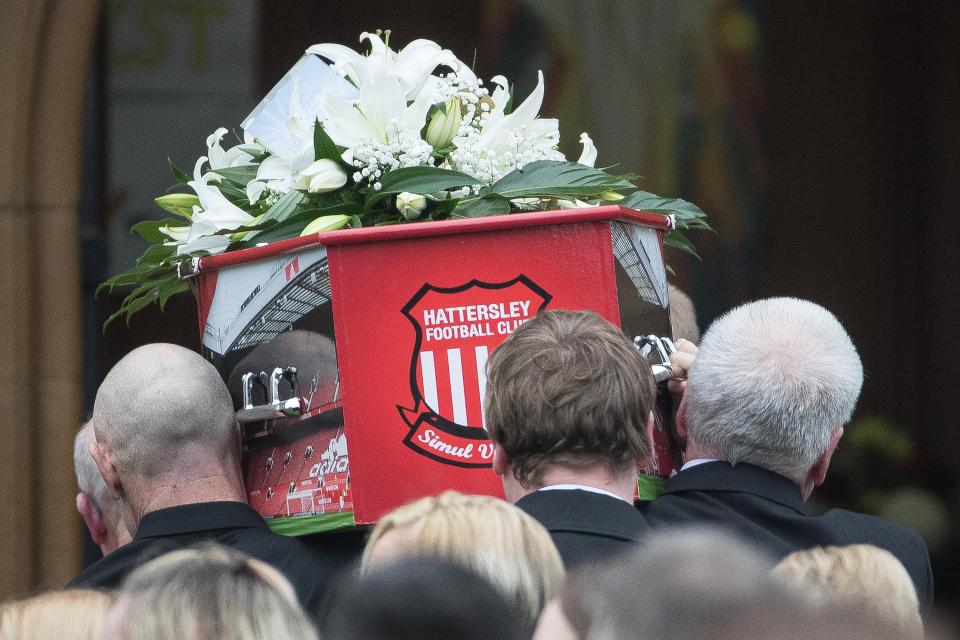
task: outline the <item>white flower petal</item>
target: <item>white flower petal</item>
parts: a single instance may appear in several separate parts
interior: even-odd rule
[[[489,119],[481,134],[481,141],[488,143],[496,138],[503,132],[508,130],[519,129],[533,122],[539,111],[544,95],[543,71],[538,71],[538,82],[532,93],[511,113],[491,123]]]
[[[357,87],[363,79],[366,62],[365,57],[353,49],[342,45],[330,43],[314,44],[306,50],[307,53],[321,56],[332,62],[335,70],[342,71]]]
[[[262,180],[262,181],[288,178],[291,173],[290,163],[277,156],[269,156],[259,165],[256,176],[256,180]]]
[[[206,251],[211,254],[221,253],[229,246],[230,242],[228,236],[211,235],[206,236],[202,236],[178,246],[177,253],[179,255],[190,253],[197,251]]]
[[[582,153],[581,154],[577,161],[580,164],[594,168],[597,157],[597,150],[590,136],[586,132],[582,132],[579,139],[583,147]]]
[[[157,229],[162,233],[170,238],[176,243],[182,243],[187,241],[190,231],[190,226],[164,226]]]
[[[266,182],[255,180],[251,180],[246,187],[246,195],[251,205],[259,201],[263,193],[267,190],[268,186]]]

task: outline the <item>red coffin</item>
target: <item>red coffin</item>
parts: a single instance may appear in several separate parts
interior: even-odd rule
[[[544,309],[592,309],[631,334],[669,335],[667,290],[661,238],[670,225],[667,217],[613,206],[334,231],[200,259],[194,264],[203,350],[228,381],[243,419],[248,500],[279,531],[296,535],[374,522],[385,512],[411,500],[450,489],[502,496],[501,482],[490,469],[492,447],[485,433],[482,401],[487,356],[515,327]],[[286,369],[284,357],[244,372],[244,358],[292,328],[335,339],[336,363],[321,370],[301,365],[297,373],[271,383],[272,369]],[[274,417],[256,413],[273,399],[300,411],[300,417]]]

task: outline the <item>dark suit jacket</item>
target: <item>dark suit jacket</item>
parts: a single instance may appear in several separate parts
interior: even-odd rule
[[[709,462],[687,469],[670,478],[662,495],[650,503],[642,504],[640,508],[653,530],[692,524],[721,525],[778,560],[794,551],[815,546],[869,544],[888,550],[903,563],[914,582],[922,608],[928,611],[933,599],[933,580],[927,548],[922,538],[912,529],[872,516],[834,508],[817,517],[805,514],[799,486],[786,477],[750,464],[743,463],[733,466],[725,462]]]
[[[172,507],[151,512],[144,516],[132,541],[88,567],[69,583],[67,587],[115,588],[135,568],[164,553],[207,541],[219,543],[274,566],[289,579],[308,614],[315,616],[319,610],[325,587],[333,571],[297,539],[277,535],[270,531],[262,517],[244,502],[211,502]]]
[[[636,508],[624,501],[605,495],[582,490],[548,490],[533,492],[517,501],[516,505],[544,525],[553,539],[568,570],[582,563],[601,561],[634,548],[648,529],[647,524]]]

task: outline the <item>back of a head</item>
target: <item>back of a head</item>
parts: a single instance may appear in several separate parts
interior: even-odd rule
[[[844,547],[820,547],[794,552],[782,560],[774,570],[775,574],[797,589],[799,593],[816,607],[844,606],[867,612],[896,625],[906,638],[923,638],[923,626],[919,611],[918,599],[912,580],[903,565],[889,552],[871,545],[851,545]]]
[[[668,284],[669,310],[671,333],[674,341],[684,339],[694,344],[699,344],[701,335],[693,302],[687,294],[673,284]]]
[[[561,608],[580,638],[594,640],[634,639],[639,640],[700,640],[717,636],[712,635],[737,616],[754,615],[765,610],[789,609],[795,603],[790,593],[769,575],[772,562],[735,539],[706,530],[690,529],[651,536],[640,550],[613,563],[586,569],[572,577],[561,594]]]
[[[119,506],[110,494],[108,489],[90,453],[90,446],[94,440],[93,427],[91,422],[87,422],[81,428],[75,437],[74,446],[74,463],[78,489],[94,501],[95,505],[110,523],[116,523],[120,521]]]
[[[47,640],[54,638],[61,640],[100,640],[103,636],[107,614],[113,600],[112,596],[104,592],[84,589],[46,592],[23,600],[4,603],[0,608],[0,640]]]
[[[328,603],[321,627],[322,637],[338,640],[518,640],[526,637],[517,609],[482,577],[461,565],[436,558],[408,557],[395,562],[375,568],[345,584]]]
[[[214,460],[239,464],[239,444],[235,427],[233,407],[227,390],[216,369],[198,354],[175,345],[158,343],[144,346],[129,353],[112,368],[98,390],[93,415],[97,441],[110,448],[119,470],[149,476],[174,471],[178,452],[189,448]]]
[[[297,602],[292,586],[279,572],[265,564],[222,546],[207,545],[196,548],[171,552],[139,567],[124,581],[118,600],[111,614],[109,627],[113,637],[125,640],[258,640],[264,638],[279,640],[315,640],[317,636],[313,626]]]
[[[575,467],[602,465],[618,469],[633,467],[650,453],[647,424],[655,399],[655,387],[649,363],[620,331],[592,311],[546,311],[521,325],[490,355],[486,390],[485,415],[491,438],[501,446],[508,457],[514,476],[527,487],[541,485],[543,472],[552,465]]]
[[[361,561],[361,571],[368,572],[403,555],[419,555],[446,559],[465,566],[486,578],[510,601],[516,603],[530,629],[547,601],[559,590],[564,578],[562,560],[548,532],[539,522],[512,504],[489,496],[467,495],[449,491],[435,497],[427,497],[403,506],[385,515],[372,531]],[[388,535],[387,545],[381,544]]]
[[[862,388],[863,374],[861,362],[852,341],[833,314],[812,302],[791,298],[769,298],[735,308],[714,322],[705,334],[691,371],[685,396],[688,437],[712,456],[734,463],[747,462],[772,470],[799,482],[828,447],[832,434],[849,421]]]

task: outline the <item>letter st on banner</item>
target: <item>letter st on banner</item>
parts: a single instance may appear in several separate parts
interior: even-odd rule
[[[417,452],[441,462],[464,467],[489,467],[492,459],[492,445],[487,438],[483,408],[486,378],[486,364],[489,353],[518,326],[546,307],[551,295],[522,275],[505,283],[487,283],[474,280],[458,287],[440,288],[428,284],[418,291],[402,311],[413,325],[416,335],[410,368],[410,380],[413,408],[398,406],[401,416],[411,430],[403,442]]]

